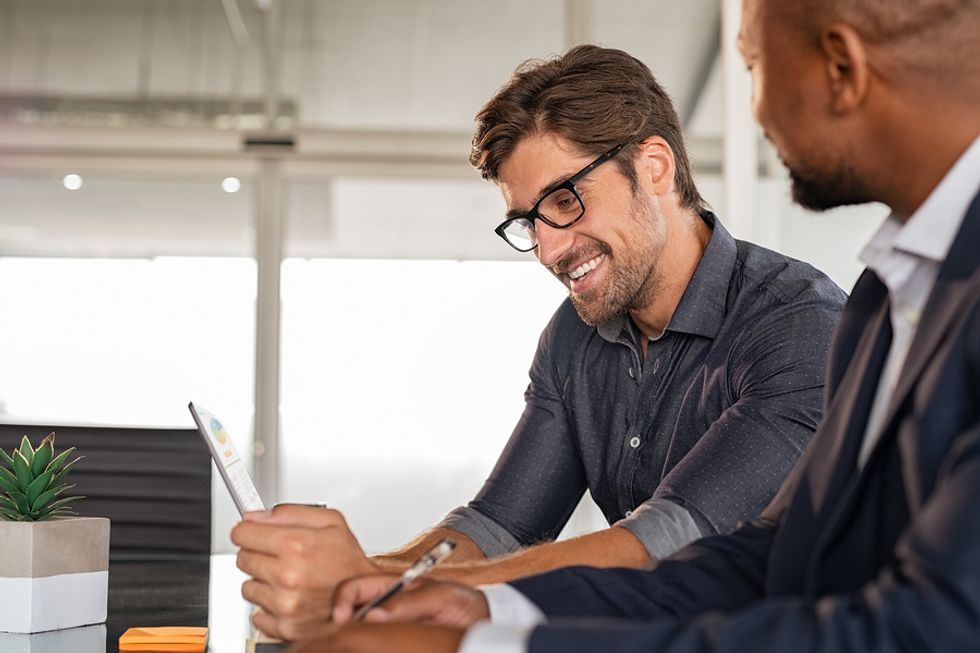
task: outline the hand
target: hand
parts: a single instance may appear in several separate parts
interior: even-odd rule
[[[367,558],[339,512],[327,508],[282,504],[269,511],[247,513],[244,520],[232,529],[231,540],[241,548],[237,558],[237,566],[252,577],[242,585],[242,596],[260,608],[252,617],[252,623],[260,631],[273,637],[290,641],[301,639],[321,632],[331,613],[331,599],[336,585],[347,577],[376,571],[374,564]]]
[[[483,593],[468,586],[452,582],[427,579],[417,579],[380,606],[368,612],[365,618],[365,622],[420,622],[462,628],[467,628],[479,621],[489,619],[489,606]],[[338,586],[333,599],[334,606],[332,615],[335,622],[342,624],[350,621],[355,610],[385,592],[399,576],[389,574],[375,574],[346,580]]]
[[[289,649],[288,653],[390,653],[394,651],[401,653],[456,653],[465,633],[460,629],[443,626],[415,624],[379,624],[353,623],[333,630],[327,634],[301,643]]]

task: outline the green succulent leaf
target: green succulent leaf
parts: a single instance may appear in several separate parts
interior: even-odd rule
[[[22,490],[26,490],[27,487],[33,479],[33,475],[31,474],[30,463],[20,450],[16,450],[13,455],[14,463],[14,469],[18,484]]]
[[[21,491],[17,479],[12,472],[9,471],[5,468],[0,467],[0,489],[8,493],[19,492]]]
[[[59,454],[48,464],[48,468],[56,469],[60,467],[69,456],[75,451],[75,447],[72,447]]]
[[[0,494],[0,509],[17,510],[17,503],[10,497],[4,494]]]
[[[32,501],[30,501],[30,512],[37,512],[49,504],[55,505],[51,503],[53,499],[74,486],[75,485],[62,485],[46,491],[42,493]]]
[[[30,484],[27,489],[26,493],[28,501],[33,507],[37,499],[43,495],[49,486],[53,472],[49,470],[36,477]]]
[[[3,496],[6,496],[12,500],[19,505],[21,501],[26,502],[26,495],[19,491],[12,492],[8,492]]]
[[[34,451],[26,435],[24,435],[19,450],[24,457],[29,464],[33,461]]]
[[[0,456],[7,465],[12,469],[14,464],[13,459],[9,453],[8,455],[4,449],[0,449]]]
[[[46,507],[43,513],[49,515],[55,512],[64,510],[73,513],[66,506],[70,503],[85,497],[80,496],[72,496],[59,499]]]
[[[18,511],[24,514],[30,513],[30,506],[25,495],[20,493],[14,493],[9,495],[17,504]]]
[[[53,476],[51,483],[53,485],[59,483],[67,475],[74,464],[80,460],[84,458],[84,456],[80,456],[75,459],[64,465],[60,471]],[[53,468],[49,464],[49,468]]]
[[[22,521],[22,517],[17,511],[13,511],[6,509],[0,508],[0,519],[7,521]]]
[[[33,460],[31,464],[31,471],[36,476],[42,474],[47,468],[53,457],[53,438],[49,435],[35,451]]]

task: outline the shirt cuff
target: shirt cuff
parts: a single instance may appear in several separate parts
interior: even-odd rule
[[[533,626],[503,626],[484,621],[476,624],[468,630],[462,641],[457,653],[526,653]]]
[[[638,538],[646,549],[652,560],[664,559],[691,542],[704,537],[690,513],[680,505],[664,499],[652,498],[640,505],[626,518],[616,522],[614,526],[625,528]]]
[[[522,548],[521,544],[509,531],[492,519],[468,505],[452,510],[437,527],[455,530],[469,537],[480,549],[487,558],[495,557],[514,552]]]
[[[495,625],[520,626],[525,627],[529,633],[531,628],[547,622],[547,618],[538,606],[511,585],[501,583],[479,586],[478,588],[484,595],[488,603],[490,615],[490,622]]]

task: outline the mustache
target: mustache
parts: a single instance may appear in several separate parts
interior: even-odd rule
[[[609,246],[604,243],[597,243],[596,245],[585,248],[581,248],[564,256],[548,268],[556,277],[566,273],[570,270],[582,263],[603,254],[608,255],[611,253]]]

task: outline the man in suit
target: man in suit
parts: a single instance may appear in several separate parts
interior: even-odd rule
[[[395,623],[349,625],[298,647],[297,651],[380,651],[395,647],[403,651],[648,651],[686,653],[714,651],[782,652],[787,651],[980,651],[980,379],[980,2],[967,0],[746,0],[739,45],[754,80],[753,112],[791,171],[795,200],[814,209],[873,201],[885,202],[893,212],[861,254],[868,267],[856,285],[839,324],[829,360],[824,419],[805,455],[762,517],[733,533],[701,539],[649,570],[570,568],[478,590],[432,581],[402,593],[371,618],[375,621],[427,621],[442,625]],[[338,589],[334,617],[346,622],[353,606],[378,594],[390,578],[366,576]]]

